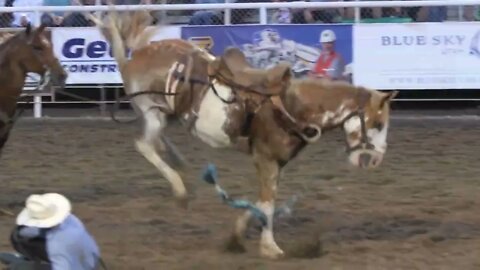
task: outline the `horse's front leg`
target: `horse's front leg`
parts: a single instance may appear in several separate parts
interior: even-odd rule
[[[4,132],[0,130],[0,156],[2,155],[2,151],[5,145],[8,140],[10,132],[10,130],[9,130],[5,132]]]
[[[260,186],[259,193],[259,200],[257,203],[257,207],[262,210],[265,215],[266,215],[267,221],[266,225],[262,228],[260,243],[260,254],[261,256],[274,259],[282,257],[284,253],[279,247],[274,239],[273,230],[273,222],[275,207],[275,201],[277,193],[277,187],[280,170],[278,163],[274,160],[269,159],[259,153],[254,153],[254,160]]]

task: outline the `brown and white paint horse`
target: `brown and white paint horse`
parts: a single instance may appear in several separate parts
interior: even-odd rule
[[[253,158],[260,187],[257,205],[267,216],[267,225],[262,228],[260,243],[260,255],[270,258],[280,258],[284,253],[275,242],[272,230],[278,179],[283,167],[307,145],[319,139],[321,132],[340,127],[345,130],[348,159],[353,165],[363,168],[375,168],[380,165],[387,148],[387,133],[389,124],[390,102],[397,92],[384,93],[340,82],[332,82],[319,79],[292,79],[290,68],[280,65],[271,70],[261,71],[248,67],[241,51],[231,48],[220,57],[215,57],[182,40],[166,40],[148,44],[145,31],[126,31],[125,29],[140,29],[132,24],[141,22],[133,15],[123,18],[112,12],[107,23],[93,18],[111,45],[123,79],[126,93],[135,95],[132,102],[145,121],[143,137],[136,140],[137,149],[148,160],[155,165],[171,184],[177,198],[184,198],[187,193],[179,173],[161,157],[160,153],[172,147],[159,139],[166,124],[166,115],[175,115],[188,126],[191,132],[202,141],[216,148],[234,147],[243,140],[247,141],[246,150]],[[243,248],[243,237],[252,212],[247,211],[236,220],[231,240],[235,245]],[[175,92],[176,96],[136,94],[143,91],[155,91],[168,94]],[[133,50],[129,61],[125,56],[125,45]],[[272,93],[277,93],[276,99],[268,97]]]

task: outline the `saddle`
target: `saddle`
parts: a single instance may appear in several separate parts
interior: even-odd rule
[[[286,110],[281,97],[285,95],[285,91],[288,89],[292,75],[291,67],[288,62],[281,62],[269,69],[261,69],[253,68],[248,62],[244,54],[240,49],[233,47],[227,47],[222,55],[210,63],[208,67],[208,72],[209,76],[214,76],[228,85],[240,88],[239,92],[246,96],[246,101],[250,103],[254,102],[254,113],[260,108],[260,104],[266,95],[269,98],[275,108],[277,108],[287,120],[285,124],[297,133],[307,142],[315,142],[321,135],[321,129],[315,125],[301,122],[296,119]],[[253,95],[244,94],[246,92],[253,92]]]
[[[288,84],[291,77],[291,71],[290,64],[286,62],[280,63],[271,68],[265,70],[251,67],[242,51],[240,49],[233,47],[229,47],[225,49],[224,53],[209,64],[208,69],[208,74],[211,76],[215,76],[225,83],[249,92],[256,92],[257,94],[270,96],[275,95],[281,95],[283,90],[287,88],[285,84]]]

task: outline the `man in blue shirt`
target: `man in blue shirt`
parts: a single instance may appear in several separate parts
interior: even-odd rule
[[[0,254],[0,260],[9,265],[8,269],[29,270],[40,269],[63,270],[91,270],[100,269],[100,251],[94,239],[88,232],[81,221],[75,215],[71,214],[71,205],[68,199],[61,194],[53,193],[48,193],[41,195],[33,195],[29,196],[26,202],[26,206],[18,216],[16,221],[17,225],[13,231],[11,237],[11,241],[15,249],[22,256],[4,254]]]

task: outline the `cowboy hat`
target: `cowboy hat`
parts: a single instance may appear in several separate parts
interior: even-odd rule
[[[41,228],[50,228],[62,223],[71,211],[71,204],[65,196],[57,193],[48,193],[41,195],[35,194],[28,197],[26,201],[26,206],[17,217],[16,221],[17,225],[36,227]]]

